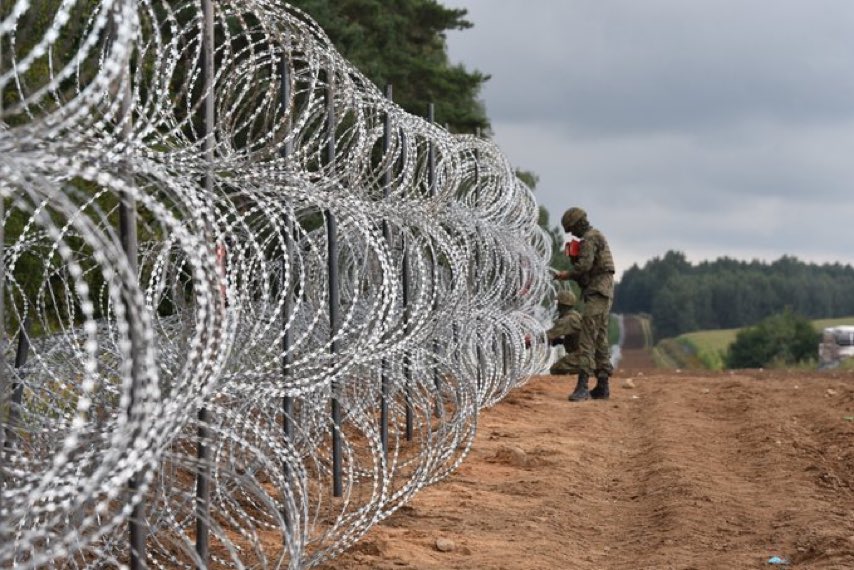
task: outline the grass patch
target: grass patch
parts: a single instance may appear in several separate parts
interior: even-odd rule
[[[653,359],[657,367],[665,368],[694,369],[702,369],[704,366],[697,353],[694,346],[680,338],[671,338],[669,339],[664,339],[657,344],[652,352]]]
[[[724,370],[727,351],[730,345],[735,339],[739,329],[722,329],[718,330],[699,331],[678,336],[676,339],[692,347],[702,369]]]
[[[609,346],[615,345],[619,343],[619,320],[616,316],[610,315],[608,334]]]
[[[823,328],[844,325],[854,325],[854,316],[847,317],[828,319],[820,319],[812,321],[813,326],[819,333]]]
[[[681,335],[677,338],[685,341],[696,347],[699,352],[713,352],[726,351],[731,343],[735,340],[737,333],[740,329],[720,329],[714,330],[698,331]]]

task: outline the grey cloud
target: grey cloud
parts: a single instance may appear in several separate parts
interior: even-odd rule
[[[615,249],[631,242],[657,242],[648,255],[660,255],[667,250],[717,243],[722,254],[750,258],[750,251],[776,248],[777,252],[814,256],[833,247],[839,260],[854,260],[850,246],[834,236],[854,218],[854,201],[850,190],[854,174],[854,161],[848,160],[844,149],[854,150],[854,126],[833,135],[824,132],[759,135],[734,148],[673,137],[652,136],[602,140],[594,144],[564,136],[559,130],[496,123],[497,142],[517,165],[536,171],[541,180],[535,196],[550,212],[554,224],[563,210],[574,203],[588,208],[595,223],[609,230]],[[808,248],[810,239],[819,245]]]
[[[582,2],[503,2],[483,0],[457,3],[469,6],[476,28],[451,36],[452,46],[472,54],[473,60],[496,62],[486,92],[490,112],[510,120],[563,121],[575,129],[593,133],[652,130],[717,129],[749,116],[788,121],[825,121],[854,116],[854,45],[850,40],[850,28],[841,22],[854,20],[854,5],[849,2],[720,1],[702,2],[698,0]],[[543,119],[542,109],[553,110],[552,115]],[[536,106],[519,104],[534,99]]]
[[[620,271],[672,249],[684,251],[693,260],[722,256],[771,260],[788,253],[809,260],[854,262],[850,245],[842,237],[854,215],[854,43],[849,39],[854,6],[849,0],[647,0],[500,2],[493,0],[457,0],[445,3],[468,7],[475,28],[449,37],[452,58],[493,75],[483,94],[499,145],[514,164],[541,176],[536,199],[549,210],[553,224],[568,205],[587,207],[593,223],[608,234]]]

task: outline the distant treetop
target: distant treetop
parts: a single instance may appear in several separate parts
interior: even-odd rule
[[[426,116],[429,103],[435,103],[435,121],[448,126],[452,132],[474,133],[479,128],[486,134],[490,127],[484,106],[479,98],[481,87],[490,76],[478,71],[469,71],[462,65],[451,65],[447,54],[446,35],[447,30],[463,30],[473,26],[466,18],[467,10],[446,8],[434,0],[292,0],[291,4],[305,11],[324,29],[340,53],[352,63],[381,89],[391,82],[395,102],[408,112],[421,116]]]
[[[642,268],[635,264],[625,272],[615,291],[614,312],[651,314],[656,338],[665,338],[700,329],[736,328],[758,323],[761,319],[789,308],[796,313],[811,318],[827,318],[854,315],[854,267],[837,263],[820,265],[803,262],[792,256],[785,256],[771,263],[756,260],[747,262],[724,257],[691,265],[682,252],[669,251],[663,257],[650,260]]]

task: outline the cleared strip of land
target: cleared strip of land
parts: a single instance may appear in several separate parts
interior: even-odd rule
[[[854,569],[854,371],[812,373],[777,371],[687,372],[623,369],[615,376],[611,401],[574,404],[565,401],[572,379],[547,376],[537,377],[482,416],[474,449],[461,468],[446,480],[426,490],[327,568],[491,569],[528,570],[546,568],[610,569],[759,568],[774,554],[787,559],[798,568]],[[630,378],[635,388],[619,387]]]

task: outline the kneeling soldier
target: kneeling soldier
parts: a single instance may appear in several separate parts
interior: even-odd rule
[[[554,375],[566,375],[577,374],[581,372],[579,365],[579,338],[582,325],[582,314],[574,308],[576,301],[576,296],[569,290],[561,290],[557,296],[558,318],[551,329],[547,330],[547,338],[552,346],[563,344],[566,352],[564,356],[552,365],[549,372]]]

